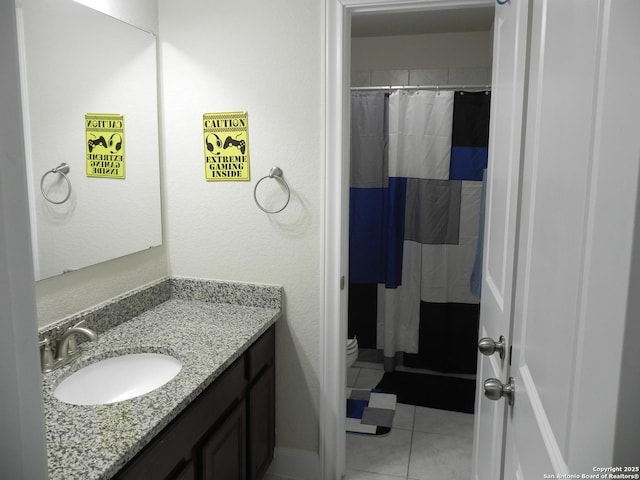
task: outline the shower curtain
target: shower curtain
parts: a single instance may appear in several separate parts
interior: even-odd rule
[[[449,372],[475,371],[475,348],[479,297],[470,290],[470,280],[475,259],[479,232],[483,172],[486,167],[490,97],[487,92],[419,91],[397,91],[390,93],[376,92],[353,92],[351,108],[350,263],[350,333],[358,334],[361,345],[367,346],[361,336],[375,338],[375,348],[382,353],[386,370],[392,370],[399,360],[409,365]],[[360,327],[352,328],[351,316],[359,318]],[[462,339],[462,345],[452,349],[444,346],[458,343]]]

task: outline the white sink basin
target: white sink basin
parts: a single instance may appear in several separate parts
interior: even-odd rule
[[[89,365],[76,372],[61,382],[52,393],[56,398],[66,403],[78,405],[91,405],[115,403],[143,395],[156,389],[165,384],[177,375],[182,367],[182,363],[171,356],[157,353],[140,353],[123,355],[106,359]]]

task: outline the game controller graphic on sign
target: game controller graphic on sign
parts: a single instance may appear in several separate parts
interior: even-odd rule
[[[112,178],[125,179],[124,142],[124,116],[116,114],[85,114],[86,155],[86,176],[91,177]]]
[[[249,180],[248,123],[248,117],[247,112],[228,112],[224,113],[208,113],[203,115],[203,129],[205,164],[205,180],[210,181],[218,181]]]
[[[229,137],[226,138],[223,148],[225,149],[229,147],[229,146],[233,146],[238,147],[241,153],[244,154],[245,152],[246,143],[244,139],[236,140],[229,136]]]

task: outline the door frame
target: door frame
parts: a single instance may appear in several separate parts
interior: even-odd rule
[[[0,338],[0,381],[3,387],[0,403],[0,416],[3,420],[3,428],[0,434],[0,464],[7,478],[47,478],[47,459],[42,384],[38,348],[37,316],[29,215],[19,74],[16,7],[14,2],[1,2],[0,7],[0,103],[4,111],[0,121],[0,162],[2,170],[0,177],[0,286],[0,294],[2,334]]]
[[[493,6],[495,0],[326,0],[323,13],[323,47],[325,88],[323,93],[324,113],[323,132],[324,136],[323,187],[324,199],[322,223],[322,293],[320,339],[319,451],[320,461],[320,479],[325,480],[340,480],[345,470],[345,417],[344,412],[346,373],[347,308],[348,256],[349,118],[351,19],[352,14],[454,9]]]

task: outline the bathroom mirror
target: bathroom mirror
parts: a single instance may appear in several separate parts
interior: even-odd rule
[[[154,35],[71,0],[21,0],[18,10],[21,51],[21,68],[27,161],[30,175],[30,197],[35,276],[40,280],[162,244],[160,198],[156,58],[156,39]],[[111,116],[95,118],[90,114],[106,114]]]

